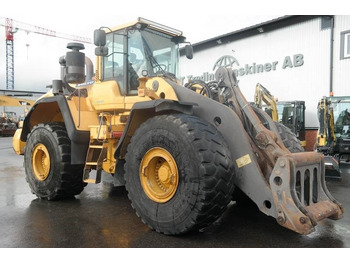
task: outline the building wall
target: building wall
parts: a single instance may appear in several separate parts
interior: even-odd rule
[[[241,39],[217,45],[195,53],[192,61],[182,57],[180,66],[184,83],[194,77],[201,78],[205,81],[211,80],[214,72],[214,66],[217,62],[222,65],[227,65],[231,62],[232,69],[236,70],[240,88],[248,101],[253,101],[256,83],[260,83],[281,101],[296,100],[304,100],[306,104],[306,127],[310,129],[317,129],[318,125],[317,114],[317,103],[322,96],[328,96],[330,88],[330,62],[331,30],[329,26],[322,30],[322,17],[316,17],[306,21],[286,26],[276,30],[263,32]],[[350,29],[350,16],[335,16],[334,43],[334,53],[333,58],[334,62],[333,89],[335,95],[350,95],[349,89],[350,85],[350,59],[340,60],[340,32]]]
[[[350,58],[344,59],[341,58],[341,47],[343,46],[341,42],[341,32],[350,32],[350,16],[335,16],[334,35],[334,57],[333,61],[334,63],[333,74],[333,78],[334,96],[350,96]]]

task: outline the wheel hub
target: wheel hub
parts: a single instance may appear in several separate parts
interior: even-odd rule
[[[43,181],[46,180],[49,174],[50,168],[50,157],[47,149],[45,145],[41,144],[37,144],[34,148],[33,150],[32,157],[32,163],[33,171],[35,176],[39,181]]]
[[[169,179],[171,175],[171,170],[170,172],[169,167],[163,164],[160,168],[159,167],[158,174],[159,178],[162,183],[169,183]]]
[[[179,175],[176,163],[171,154],[166,150],[162,148],[157,147],[149,150],[144,156],[141,162],[140,169],[140,179],[142,187],[147,196],[152,200],[158,203],[164,203],[170,200],[174,196],[178,186]]]

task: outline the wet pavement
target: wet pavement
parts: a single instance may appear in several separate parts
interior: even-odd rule
[[[152,231],[137,217],[128,200],[124,187],[114,188],[108,184],[88,185],[82,193],[74,199],[59,201],[48,201],[37,199],[31,192],[25,180],[23,164],[23,156],[17,156],[12,149],[12,138],[0,137],[0,248],[20,247],[24,248],[57,247],[115,247],[130,247],[205,248],[209,247],[216,248],[264,248],[291,247],[295,248],[304,247],[312,248],[317,247],[323,247],[350,248],[350,222],[349,213],[345,213],[344,218],[338,221],[328,220],[321,221],[317,227],[315,232],[306,236],[297,234],[278,225],[274,218],[268,217],[255,208],[238,206],[233,202],[221,218],[203,232],[192,233],[181,236],[166,236]],[[341,181],[327,181],[328,188],[335,198],[343,204],[346,210],[350,210],[350,163],[341,166],[343,172]]]

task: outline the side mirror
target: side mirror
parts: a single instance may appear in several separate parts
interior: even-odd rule
[[[106,44],[106,34],[104,30],[100,29],[96,29],[94,32],[94,42],[95,46],[102,47],[100,46],[105,46]]]
[[[98,56],[107,56],[108,54],[108,47],[103,46],[99,46],[95,48],[95,55]]]
[[[188,59],[192,59],[193,57],[193,49],[192,45],[186,45],[185,48],[185,54]]]
[[[107,56],[108,54],[108,47],[105,47],[106,43],[106,33],[104,30],[100,29],[96,29],[94,32],[94,42],[95,46],[98,46],[95,49],[95,55],[98,56]]]

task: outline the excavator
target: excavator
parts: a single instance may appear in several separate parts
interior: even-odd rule
[[[297,137],[300,141],[301,146],[304,147],[306,146],[305,135],[305,101],[300,101],[296,100],[292,101],[280,101],[271,94],[270,91],[259,83],[257,83],[255,90],[254,99],[254,103],[253,105],[259,108],[264,108],[265,112],[268,113],[273,120],[289,128]]]
[[[329,169],[330,175],[331,178],[340,179],[341,177],[339,166],[340,161],[350,162],[350,97],[344,96],[339,97],[333,96],[329,97],[324,97],[319,101],[317,109],[318,109],[318,117],[320,125],[318,132],[317,139],[315,147],[317,151],[324,154],[326,161],[326,168]]]
[[[325,184],[324,155],[314,152],[291,153],[284,145],[273,121],[263,110],[251,107],[241,92],[233,69],[221,67],[216,72],[217,88],[220,102],[184,87],[179,80],[179,47],[183,44],[187,59],[193,58],[193,49],[186,41],[181,31],[140,17],[136,22],[111,28],[103,27],[94,31],[96,66],[94,80],[85,78],[84,47],[81,43],[68,43],[69,51],[59,59],[62,79],[53,80],[51,90],[34,104],[24,121],[19,140],[25,144],[24,155],[25,176],[31,190],[39,198],[49,200],[62,199],[80,194],[88,183],[100,183],[102,174],[112,176],[116,185],[124,185],[133,208],[144,223],[157,232],[169,235],[177,235],[202,229],[212,224],[222,215],[232,198],[236,189],[240,190],[255,203],[261,212],[276,219],[277,224],[301,234],[308,234],[314,231],[318,222],[326,218],[341,219],[344,212],[343,205],[331,195]]]
[[[0,106],[5,106],[16,107],[20,106],[25,108],[27,111],[29,108],[29,107],[33,106],[35,102],[34,100],[19,98],[11,96],[4,95],[0,95]]]

